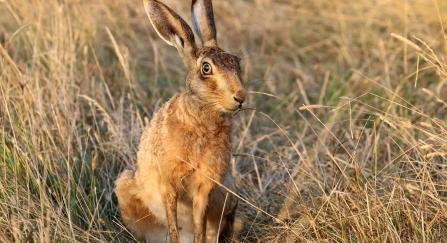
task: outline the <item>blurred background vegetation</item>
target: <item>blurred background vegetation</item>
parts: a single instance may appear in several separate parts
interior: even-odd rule
[[[213,4],[218,32],[218,43],[226,51],[239,54],[243,59],[243,75],[249,95],[248,109],[235,116],[233,171],[242,199],[238,214],[246,221],[237,241],[245,242],[447,242],[447,100],[446,96],[447,72],[447,5],[446,1],[404,0],[311,1],[293,0],[215,0]],[[133,167],[140,134],[154,112],[176,92],[183,90],[186,71],[176,51],[157,36],[146,16],[140,0],[0,0],[0,242],[127,242],[133,239],[123,226],[113,193],[114,181],[122,170]],[[186,1],[162,0],[190,24],[190,3]]]

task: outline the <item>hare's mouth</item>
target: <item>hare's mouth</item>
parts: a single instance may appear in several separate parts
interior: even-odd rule
[[[228,105],[225,105],[221,106],[221,111],[225,113],[232,113],[237,112],[240,108],[237,106],[233,106],[226,104]]]
[[[230,113],[239,111],[240,110],[243,108],[243,103],[237,102],[238,103],[234,102],[235,103],[231,102],[229,103],[231,104],[226,104],[223,108],[225,111]]]

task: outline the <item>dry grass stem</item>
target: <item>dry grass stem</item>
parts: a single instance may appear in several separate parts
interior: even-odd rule
[[[244,220],[244,226],[238,238],[238,242],[447,242],[447,49],[446,29],[447,5],[445,1],[328,1],[255,0],[239,1],[213,1],[220,47],[241,56],[243,65],[241,71],[249,97],[247,107],[234,115],[233,156],[232,161],[238,190],[230,193],[240,198],[238,213]],[[141,132],[156,110],[175,93],[183,89],[186,70],[175,49],[169,47],[158,37],[147,18],[142,2],[118,0],[102,1],[0,0],[0,136],[0,242],[135,242],[134,238],[123,225],[112,184],[120,171],[134,167]],[[190,5],[172,0],[162,0],[185,19],[190,19]]]

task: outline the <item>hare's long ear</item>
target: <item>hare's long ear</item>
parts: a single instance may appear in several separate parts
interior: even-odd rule
[[[194,57],[194,50],[196,49],[194,35],[191,29],[185,21],[171,9],[162,3],[156,0],[144,0],[144,4],[146,12],[154,28],[161,38],[166,41],[170,45],[175,46],[178,50],[180,55],[182,58],[184,63],[187,67],[191,67],[191,65],[195,65],[196,60]]]
[[[217,46],[216,33],[216,29],[214,21],[213,9],[211,0],[192,0],[191,10],[192,14],[192,21],[194,30],[199,37],[202,41],[203,46],[209,46],[207,47]]]

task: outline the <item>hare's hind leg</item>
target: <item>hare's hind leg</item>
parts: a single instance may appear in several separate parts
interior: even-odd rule
[[[119,176],[115,183],[116,186],[114,191],[118,199],[119,208],[124,222],[126,226],[132,233],[137,240],[141,242],[167,242],[167,227],[159,224],[154,216],[144,204],[141,199],[136,196],[139,190],[135,183],[134,172],[125,169]]]

